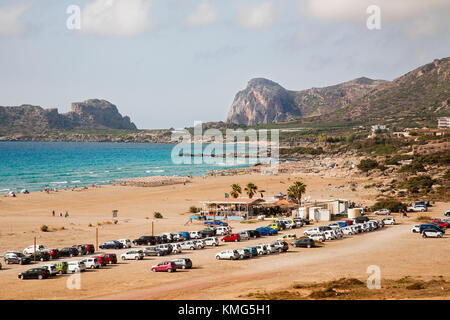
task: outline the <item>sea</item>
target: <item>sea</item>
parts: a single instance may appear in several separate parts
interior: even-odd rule
[[[245,165],[205,164],[178,164],[173,162],[171,155],[174,144],[138,143],[76,142],[11,142],[0,142],[0,194],[6,194],[12,191],[17,193],[25,189],[29,191],[39,191],[45,188],[66,188],[110,184],[120,179],[135,177],[158,176],[202,176],[213,170],[219,170],[236,167],[245,167]]]

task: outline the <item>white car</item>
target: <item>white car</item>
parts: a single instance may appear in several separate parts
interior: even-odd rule
[[[58,271],[55,264],[45,264],[47,265],[43,265],[42,268],[46,268],[50,275],[51,276],[58,274]]]
[[[420,233],[420,225],[414,225],[411,229],[412,232],[415,233]]]
[[[180,244],[176,243],[177,244],[172,244],[172,253],[177,254],[182,252],[182,248]]]
[[[250,238],[250,233],[249,235],[248,231],[242,231],[238,233],[241,240],[249,240]]]
[[[132,244],[132,243],[130,239],[121,239],[117,240],[117,241],[123,244],[123,248],[131,248]]]
[[[296,228],[297,226],[295,222],[293,220],[289,219],[282,219],[280,220],[276,220],[276,222],[280,221],[284,223],[285,223],[287,229],[289,229]]]
[[[422,235],[424,238],[433,237],[441,238],[443,235],[444,234],[440,231],[439,231],[432,229],[425,229],[422,233]]]
[[[23,254],[27,255],[34,254],[34,245],[31,245],[23,250]],[[42,245],[37,244],[36,247],[36,252],[40,252],[45,250],[44,246]]]
[[[265,245],[267,249],[268,253],[270,253],[270,254],[278,252],[277,248],[274,244],[270,243],[269,244],[265,244]]]
[[[392,212],[388,209],[382,209],[375,211],[374,214],[377,215],[387,215],[391,213]]]
[[[98,269],[100,268],[100,264],[97,258],[87,258],[80,261],[83,262],[85,264],[86,268],[94,269]]]
[[[144,255],[142,251],[138,250],[133,250],[126,252],[121,255],[121,259],[124,260],[142,260],[144,259]]]
[[[238,252],[239,256],[240,259],[251,258],[252,255],[251,254],[249,249],[244,248],[240,248],[235,250]]]
[[[409,212],[424,212],[428,210],[424,207],[422,206],[410,206],[412,207],[408,207],[407,210]]]
[[[323,232],[324,235],[326,240],[335,240],[336,238],[336,237],[335,233],[330,230],[327,230]]]
[[[86,266],[83,262],[79,261],[70,261],[69,260],[68,265],[67,273],[79,273],[86,270]]]
[[[182,242],[180,245],[183,250],[195,250],[197,248],[196,244],[192,241],[184,241],[186,242]]]
[[[314,234],[310,234],[308,237],[313,240],[316,241],[320,242],[324,242],[326,239],[325,235],[322,233],[312,233]]]
[[[286,234],[276,240],[278,240],[282,241],[295,240],[297,239],[297,235],[295,234]]]
[[[258,255],[265,255],[269,253],[266,246],[264,245],[257,245],[256,247]]]
[[[384,218],[383,220],[384,224],[395,225],[396,222],[394,218],[392,217],[388,217],[390,218]]]
[[[216,228],[216,235],[226,235],[230,233],[230,231],[228,227],[224,226],[220,226]]]
[[[317,233],[321,232],[319,228],[313,228],[309,229],[305,231],[304,230],[304,235],[309,236],[311,234]]]
[[[299,228],[303,226],[304,225],[303,221],[299,218],[294,218],[293,220],[295,223],[297,228]]]
[[[202,238],[202,234],[198,231],[193,231],[189,232],[189,235],[191,239],[200,239]]]
[[[208,237],[203,240],[206,245],[211,246],[217,246],[219,245],[219,241],[217,237]]]
[[[227,259],[230,260],[235,260],[239,259],[240,256],[237,250],[226,250],[216,254],[216,256],[215,256],[217,260]]]
[[[344,235],[353,235],[355,234],[355,230],[350,226],[348,226],[341,229],[341,230]]]
[[[206,245],[204,241],[202,240],[193,240],[192,242],[195,244],[198,249],[202,249],[205,248]]]

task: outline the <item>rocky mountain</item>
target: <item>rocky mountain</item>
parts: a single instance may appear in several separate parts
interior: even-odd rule
[[[405,118],[418,115],[425,116],[450,115],[450,57],[441,59],[437,59],[389,82],[376,88],[364,96],[343,109],[324,117],[329,120],[382,120],[392,118]]]
[[[393,118],[407,118],[411,116],[425,116],[450,115],[450,58],[443,58],[429,63],[391,81],[375,80],[364,77],[336,85],[322,88],[315,88],[299,91],[290,91],[269,80],[263,79],[254,79],[249,81],[247,88],[237,94],[231,107],[226,121],[230,123],[251,125],[300,119],[304,121],[378,121]]]
[[[380,80],[374,80],[366,78],[360,78],[336,85],[322,88],[312,88],[307,90],[297,91],[287,90],[275,82],[261,78],[249,80],[247,88],[237,93],[229,111],[226,122],[238,124],[252,125],[276,122],[282,122],[301,118],[324,115],[342,109],[363,96],[375,88],[386,83],[386,81]]]
[[[92,99],[81,102],[73,103],[71,111],[64,114],[60,114],[57,109],[44,109],[39,106],[25,105],[10,107],[0,107],[0,131],[7,132],[22,132],[26,131],[37,132],[48,130],[99,129],[114,129],[137,130],[135,124],[131,122],[128,116],[123,117],[119,112],[116,106],[105,100]]]

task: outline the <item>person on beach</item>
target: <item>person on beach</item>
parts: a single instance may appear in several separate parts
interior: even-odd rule
[[[61,211],[60,213],[60,217],[64,216],[63,215]]]
[[[53,218],[55,215],[55,211],[53,209],[52,214]]]
[[[66,210],[65,217],[68,217],[69,215],[67,211]]]

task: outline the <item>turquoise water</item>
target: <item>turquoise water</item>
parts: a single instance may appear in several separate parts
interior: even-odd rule
[[[204,175],[211,170],[225,169],[220,165],[192,164],[174,164],[171,159],[172,144],[117,143],[51,142],[0,142],[0,193],[6,193],[10,191],[18,192],[23,189],[31,191],[38,191],[46,187],[55,188],[63,188],[67,186],[89,186],[93,184],[110,184],[116,179],[149,176],[185,176],[189,174],[196,176]]]

